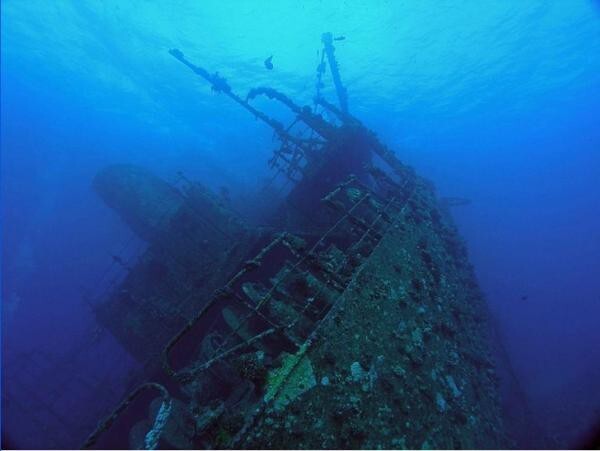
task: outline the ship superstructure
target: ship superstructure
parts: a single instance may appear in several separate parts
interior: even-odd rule
[[[172,186],[146,171],[132,166],[113,166],[99,173],[93,185],[108,205],[112,207],[149,246],[134,267],[127,267],[127,276],[96,309],[99,320],[146,367],[146,381],[133,391],[88,439],[85,447],[182,448],[473,448],[506,446],[497,396],[497,382],[487,343],[486,308],[465,251],[447,210],[436,198],[433,186],[403,163],[348,110],[348,101],[336,61],[333,35],[322,35],[322,57],[317,72],[317,96],[312,106],[299,106],[285,95],[269,87],[252,89],[244,99],[237,94],[224,78],[188,61],[180,50],[171,50],[171,55],[209,83],[213,90],[227,96],[271,128],[280,142],[270,162],[275,178],[287,182],[285,197],[270,211],[268,225],[254,228],[205,187],[182,177]],[[287,107],[296,119],[286,126],[254,107],[251,101],[262,95]],[[320,95],[325,66],[329,68],[338,99],[337,107]]]

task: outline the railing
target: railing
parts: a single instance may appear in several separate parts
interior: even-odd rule
[[[415,183],[411,177],[396,182],[381,170],[371,168],[372,188],[352,175],[323,198],[321,203],[336,215],[328,229],[317,237],[302,237],[283,232],[279,234],[259,251],[254,258],[246,261],[232,278],[208,300],[194,317],[168,342],[162,353],[164,370],[183,386],[209,376],[212,370],[218,374],[235,372],[235,361],[251,351],[260,351],[274,360],[283,352],[296,353],[305,351],[314,341],[325,319],[338,308],[342,294],[358,270],[368,259],[393,224],[401,219],[404,209],[415,190]],[[133,399],[134,391],[92,437],[96,439],[98,435],[107,430],[115,419]],[[241,428],[232,440],[237,441],[264,407],[264,399],[256,411]],[[178,365],[172,363],[173,353],[178,354]],[[219,383],[218,378],[212,378],[214,383]]]
[[[131,392],[113,411],[109,416],[102,421],[88,438],[81,448],[88,449],[94,446],[102,434],[109,430],[120,415],[143,393],[150,390],[155,390],[159,392],[163,404],[170,405],[171,401],[171,398],[166,388],[158,383],[149,382],[141,385]],[[148,441],[156,442],[159,438],[156,433],[155,436],[146,435]],[[161,413],[159,409],[159,413],[157,416]],[[151,430],[149,434],[153,431]],[[153,449],[153,447],[148,448]]]

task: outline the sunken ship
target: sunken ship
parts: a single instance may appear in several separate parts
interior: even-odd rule
[[[149,246],[133,263],[122,262],[128,274],[94,309],[98,320],[145,368],[139,384],[89,436],[84,448],[313,448],[502,448],[508,445],[501,417],[498,382],[491,353],[487,310],[462,241],[452,221],[447,204],[437,198],[433,185],[401,160],[349,111],[346,92],[335,57],[334,36],[324,33],[313,106],[301,106],[279,91],[266,87],[252,89],[245,98],[238,96],[226,79],[190,62],[179,49],[169,53],[217,92],[229,98],[272,129],[279,143],[269,163],[283,193],[279,202],[269,211],[267,225],[253,226],[207,188],[182,176],[172,185],[139,167],[120,165],[104,168],[93,181],[96,192]],[[285,125],[251,105],[261,95],[292,111],[294,122]],[[326,100],[320,93],[326,72],[336,90],[336,102]]]

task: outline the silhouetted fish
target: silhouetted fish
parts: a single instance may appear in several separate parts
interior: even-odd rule
[[[270,55],[264,62],[264,66],[265,64],[266,69],[271,70],[273,69],[273,66],[272,61],[273,55]]]

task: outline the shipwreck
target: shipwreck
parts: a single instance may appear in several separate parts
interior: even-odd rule
[[[141,168],[124,165],[111,166],[98,173],[93,188],[149,246],[133,263],[120,261],[128,274],[94,307],[98,319],[145,368],[139,384],[89,436],[84,448],[504,448],[508,444],[501,417],[497,378],[490,352],[487,310],[463,244],[452,221],[447,204],[436,197],[434,186],[408,166],[351,112],[336,59],[333,34],[324,33],[314,103],[303,107],[281,92],[268,87],[256,88],[241,98],[226,79],[188,61],[179,49],[169,53],[220,94],[228,97],[272,129],[279,143],[270,160],[274,182],[282,187],[281,200],[270,210],[267,225],[253,226],[207,188],[182,176],[172,185]],[[262,95],[292,111],[295,121],[285,124],[254,107],[252,101]],[[325,100],[320,91],[326,76],[331,78],[337,97],[336,102]]]

